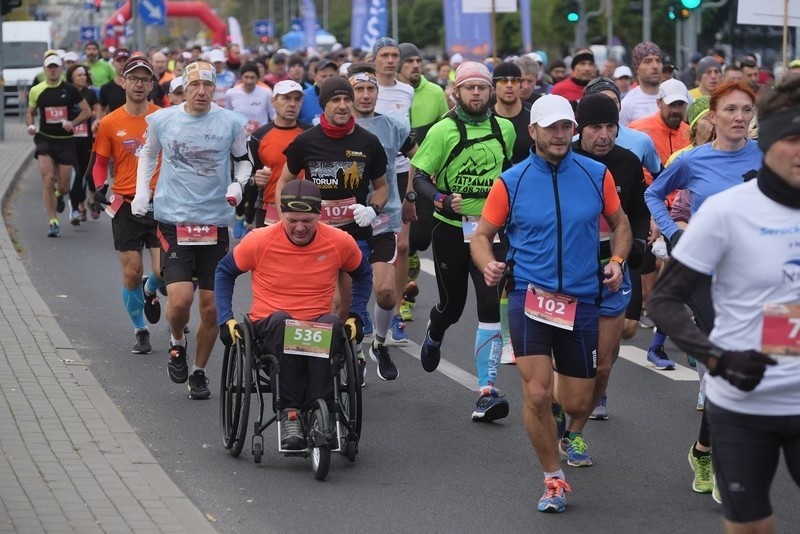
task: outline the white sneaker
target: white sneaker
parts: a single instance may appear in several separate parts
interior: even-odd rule
[[[516,364],[516,359],[511,341],[511,340],[506,338],[503,342],[500,363],[503,364]]]

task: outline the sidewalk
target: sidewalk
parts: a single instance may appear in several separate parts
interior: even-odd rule
[[[15,249],[4,224],[0,224],[0,532],[148,532],[215,532],[208,520],[170,479],[93,376],[33,286]],[[6,117],[5,142],[0,143],[0,193],[4,205],[15,181],[32,159],[34,144],[17,117]]]

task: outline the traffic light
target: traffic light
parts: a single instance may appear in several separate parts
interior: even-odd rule
[[[681,0],[681,5],[685,8],[691,10],[696,9],[701,6],[702,0]]]
[[[671,2],[668,6],[668,11],[667,13],[669,20],[674,21],[680,19],[684,20],[690,18],[691,10],[687,8],[682,4],[693,0],[684,0],[678,1],[676,0]]]
[[[580,14],[579,5],[577,1],[573,1],[568,4],[567,16],[567,20],[571,23],[577,23],[580,19]]]
[[[12,9],[21,7],[22,3],[22,0],[2,0],[1,12],[3,16],[8,15]]]
[[[670,4],[668,8],[668,16],[669,20],[673,21],[677,19],[678,16],[676,7],[674,4]]]

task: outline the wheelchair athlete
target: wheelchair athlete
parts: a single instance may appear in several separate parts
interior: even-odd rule
[[[287,319],[332,325],[329,354],[339,354],[343,349],[342,324],[340,318],[331,313],[338,273],[345,270],[353,278],[351,313],[347,321],[352,336],[363,331],[363,319],[352,311],[366,309],[372,285],[372,273],[368,262],[351,236],[342,230],[320,223],[321,193],[313,182],[301,179],[289,182],[283,189],[280,197],[281,219],[279,223],[252,231],[218,264],[215,277],[215,296],[221,341],[229,347],[241,336],[232,309],[232,298],[235,278],[250,270],[253,300],[249,316],[254,325],[254,333],[259,352],[276,355],[280,362],[280,388],[281,448],[285,450],[301,450],[305,448],[305,441],[297,411],[305,402],[320,398],[330,403],[333,399],[333,384],[329,359],[284,353],[284,340]],[[297,327],[290,324],[292,334]]]

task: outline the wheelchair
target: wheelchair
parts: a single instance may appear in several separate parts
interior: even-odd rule
[[[254,393],[258,404],[258,417],[252,425],[253,434],[250,439],[252,455],[255,463],[261,463],[264,447],[263,432],[274,422],[278,421],[278,452],[287,456],[311,457],[313,474],[317,480],[323,481],[328,473],[332,452],[339,452],[352,462],[356,459],[362,423],[362,408],[361,385],[355,346],[346,333],[347,327],[342,328],[340,335],[344,337],[342,354],[330,356],[331,374],[333,382],[333,400],[330,404],[322,399],[309,400],[298,411],[306,440],[306,449],[288,451],[281,448],[281,432],[278,406],[280,399],[280,360],[274,354],[260,354],[256,341],[254,327],[249,317],[244,316],[237,326],[241,335],[234,345],[225,348],[220,386],[220,423],[223,445],[234,458],[240,455],[246,441],[251,402]],[[265,422],[265,394],[272,394],[272,413]]]

